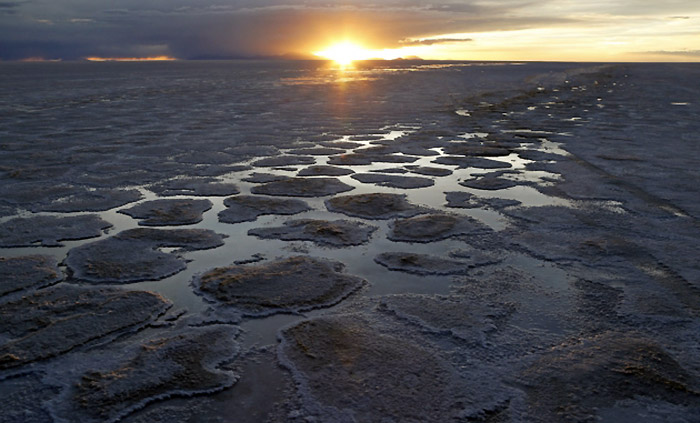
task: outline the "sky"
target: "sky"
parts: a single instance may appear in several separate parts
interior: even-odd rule
[[[344,41],[378,52],[377,57],[420,57],[424,59],[461,60],[636,61],[700,61],[700,0],[426,0],[348,0],[344,1],[232,0],[0,0],[0,60],[77,60],[89,57],[170,57],[180,59],[218,59],[272,57],[302,58]]]

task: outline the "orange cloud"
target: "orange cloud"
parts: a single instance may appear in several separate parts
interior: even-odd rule
[[[60,59],[48,59],[41,57],[27,57],[20,60],[22,62],[58,62],[62,60]]]

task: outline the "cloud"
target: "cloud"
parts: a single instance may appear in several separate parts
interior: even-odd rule
[[[696,57],[700,57],[700,50],[678,50],[674,51],[661,50],[657,51],[651,51],[641,52],[641,54],[659,55],[672,56],[681,56]]]
[[[340,4],[333,0],[120,0],[117,4],[111,0],[0,0],[0,59],[13,59],[32,56],[57,57],[76,59],[87,56],[136,57],[150,46],[159,46],[156,54],[187,58],[232,58],[273,56],[314,51],[348,37],[368,48],[379,49],[467,42],[471,38],[481,41],[474,33],[550,28],[581,25],[600,26],[615,23],[618,16],[628,16],[636,11],[664,13],[659,17],[667,22],[669,16],[692,16],[700,7],[683,0],[669,0],[662,2],[647,0],[572,2],[565,0],[437,0],[429,2],[418,0],[345,0]],[[54,22],[48,26],[40,22]]]
[[[474,40],[470,38],[432,38],[430,39],[406,40],[400,40],[399,43],[403,46],[416,46],[423,45],[428,46],[438,44],[458,43],[465,42],[470,42]]]
[[[130,13],[130,11],[126,9],[106,9],[101,12],[105,15],[109,15],[128,16]]]
[[[9,50],[17,51],[21,43],[39,44],[51,40],[62,44],[61,55],[71,51],[69,58],[79,58],[86,55],[117,55],[133,56],[132,51],[143,45],[167,44],[170,51],[163,53],[185,58],[200,57],[248,57],[312,51],[343,37],[350,37],[370,48],[394,48],[403,46],[401,40],[429,38],[452,32],[530,27],[560,20],[549,17],[518,17],[516,12],[521,6],[511,0],[496,0],[486,3],[469,0],[438,0],[430,4],[417,0],[344,0],[341,6],[336,1],[320,0],[295,1],[291,0],[155,0],[120,0],[118,6],[107,0],[73,1],[38,0],[25,2],[0,0],[0,4],[20,10],[22,19],[0,19],[0,37],[5,45],[0,50],[0,58],[10,59]],[[51,29],[36,27],[38,21],[55,23]],[[43,52],[49,57],[57,52]],[[88,22],[92,25],[74,25]]]
[[[17,14],[17,8],[23,3],[20,1],[14,1],[2,0],[4,1],[0,1],[0,15],[13,15]]]
[[[218,4],[180,0],[148,2],[145,7],[137,7],[136,1],[124,0],[118,9],[107,7],[100,9],[93,6],[101,0],[94,0],[89,9],[76,10],[44,9],[37,11],[32,23],[27,20],[0,21],[0,38],[6,42],[0,50],[0,58],[9,59],[29,56],[19,52],[21,45],[39,46],[50,40],[60,46],[57,50],[33,53],[47,57],[58,55],[67,59],[78,59],[85,56],[123,57],[135,57],[145,45],[167,45],[157,53],[182,58],[230,58],[272,56],[314,51],[328,44],[349,37],[369,48],[394,48],[407,45],[400,40],[419,39],[437,36],[446,31],[453,32],[491,28],[495,25],[510,27],[537,25],[542,19],[490,19],[490,14],[502,14],[502,10],[494,6],[487,10],[480,6],[482,15],[448,13],[427,8],[420,2],[390,2],[367,5],[359,1],[346,3],[343,7],[318,3],[292,4],[282,2]],[[55,22],[50,28],[37,26],[38,20]],[[420,42],[415,45],[428,45],[434,42]],[[91,25],[74,25],[90,21]]]
[[[46,57],[60,56],[66,59],[78,59],[85,56],[134,57],[147,45],[164,45],[168,47],[157,53],[182,58],[233,58],[273,56],[314,51],[328,44],[350,38],[368,48],[381,49],[407,46],[407,40],[423,40],[439,38],[441,34],[462,32],[528,28],[565,22],[561,17],[518,16],[517,9],[525,7],[524,3],[510,0],[493,0],[486,5],[474,0],[439,0],[429,5],[417,0],[346,0],[339,6],[336,1],[312,0],[302,1],[282,0],[230,0],[226,2],[211,0],[121,0],[117,8],[109,0],[75,1],[71,2],[40,0],[25,2],[0,0],[0,4],[13,4],[21,13],[21,19],[0,19],[0,59],[28,58],[28,52],[21,52],[21,46],[58,45],[56,50],[32,53]],[[443,37],[445,41],[419,41],[416,46],[452,42]],[[53,21],[52,26],[37,23]]]

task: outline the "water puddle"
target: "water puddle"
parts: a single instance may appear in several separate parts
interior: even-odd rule
[[[218,214],[227,209],[224,196],[199,196],[177,195],[161,197],[143,187],[137,187],[145,197],[137,202],[96,214],[114,226],[97,238],[64,242],[64,247],[51,247],[2,249],[3,255],[51,254],[62,262],[72,248],[103,239],[126,230],[140,227],[137,220],[119,211],[144,202],[162,198],[177,199],[208,199],[213,207],[203,213],[201,222],[190,225],[157,227],[156,229],[207,229],[225,236],[224,245],[213,249],[181,252],[176,248],[160,248],[161,252],[180,255],[187,263],[186,269],[162,280],[123,284],[122,288],[158,292],[174,304],[173,311],[184,312],[175,319],[207,312],[213,306],[194,291],[192,284],[194,278],[214,268],[262,260],[270,261],[297,255],[305,255],[337,261],[345,265],[344,273],[364,278],[368,283],[351,295],[376,296],[395,294],[431,294],[450,295],[455,277],[447,275],[418,275],[389,269],[375,262],[374,258],[383,253],[406,253],[444,256],[453,251],[465,249],[465,241],[450,238],[428,243],[395,242],[388,239],[391,220],[367,220],[363,222],[377,228],[366,244],[341,248],[319,245],[309,241],[285,241],[261,238],[247,234],[250,229],[278,227],[291,220],[303,219],[334,220],[358,220],[342,214],[328,211],[325,202],[330,196],[300,198],[312,209],[292,216],[262,215],[251,221],[232,224],[220,222]],[[412,163],[387,163],[374,161],[364,165],[340,166],[360,174],[383,174],[430,179],[434,185],[413,189],[405,189],[360,182],[349,175],[334,177],[339,181],[354,188],[343,195],[370,193],[403,194],[413,204],[438,212],[470,217],[497,232],[508,228],[509,220],[497,210],[487,206],[471,208],[447,208],[445,192],[468,192],[479,198],[516,200],[526,207],[553,205],[570,206],[568,201],[545,195],[527,184],[491,191],[466,188],[458,183],[493,171],[471,167],[461,168],[433,163],[436,158],[445,156],[442,146],[428,149],[438,154],[418,156]],[[266,399],[256,384],[280,380],[279,368],[272,362],[251,362],[244,365],[242,378],[233,388],[211,397],[222,410],[235,404],[245,410],[247,421],[255,421],[255,416],[266,408],[262,404]],[[309,316],[322,314],[342,306],[336,305],[324,310],[316,310],[300,314],[276,314],[261,318],[243,318],[240,324],[242,332],[239,338],[243,351],[254,351],[258,348],[276,344],[279,330]],[[421,128],[404,126],[390,126],[362,135],[344,135],[315,144],[305,143],[303,148],[327,147],[337,142],[344,154],[352,154],[355,150],[397,143]],[[557,269],[523,256],[514,255],[507,258],[507,264],[531,271],[543,291],[556,293],[558,299],[571,297],[566,279]],[[550,305],[547,299],[535,294],[518,300],[528,302],[528,306],[519,311],[516,319],[524,328],[558,333],[564,330],[554,317],[540,311]],[[259,184],[242,180],[255,172],[286,178],[295,178],[299,170],[312,164],[277,167],[260,167],[233,171],[218,178],[220,182],[236,184],[241,195],[249,195]],[[532,160],[523,159],[515,152],[505,156],[492,159],[511,164],[501,177],[528,184],[543,184],[555,175],[545,172],[530,172],[525,167]],[[539,145],[541,152],[565,153],[558,144],[543,139]],[[484,132],[462,132],[459,139],[479,141],[489,135]],[[328,165],[330,156],[313,155],[313,165]],[[434,176],[412,172],[417,167],[448,175]],[[548,131],[518,130],[512,132],[546,136]],[[280,155],[291,155],[294,148],[281,149]],[[258,159],[252,158],[241,165],[250,165]],[[410,156],[400,152],[391,154],[396,157]],[[72,216],[80,213],[66,213],[59,216]]]

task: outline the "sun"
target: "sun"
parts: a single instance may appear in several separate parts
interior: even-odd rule
[[[322,51],[315,52],[314,55],[335,61],[338,65],[345,66],[350,65],[353,61],[370,59],[372,51],[363,48],[353,43],[347,41],[333,45]]]

